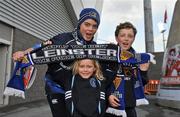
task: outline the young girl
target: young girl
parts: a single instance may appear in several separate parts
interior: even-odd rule
[[[105,94],[106,88],[110,82],[111,84],[114,76],[106,75],[103,76],[99,63],[97,61],[89,59],[82,59],[84,60],[79,60],[75,61],[72,67],[72,73],[66,73],[69,75],[64,80],[65,96],[66,106],[69,113],[69,116],[76,117],[100,117],[104,115],[106,107],[105,108],[106,104],[105,99],[106,99]]]

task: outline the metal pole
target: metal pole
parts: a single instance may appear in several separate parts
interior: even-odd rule
[[[162,32],[163,38],[163,48],[165,52],[165,40],[166,42],[164,34],[165,31]]]
[[[154,52],[154,43],[153,28],[152,14],[151,5],[151,0],[146,0],[142,1],[144,2],[144,18],[145,32],[145,40],[146,52]]]

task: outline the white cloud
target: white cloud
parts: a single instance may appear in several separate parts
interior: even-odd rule
[[[156,15],[164,13],[165,8],[166,9],[172,14],[173,10],[172,8],[174,7],[175,3],[177,0],[151,0],[152,10],[154,15]]]
[[[138,21],[136,20],[142,19],[143,15],[142,17],[143,12],[142,7],[143,4],[142,3],[141,4],[142,0],[138,1],[139,2],[132,0],[104,0],[104,3],[102,15],[103,15],[102,17],[102,21],[108,23],[113,23],[115,22],[116,24],[123,21],[132,20],[133,18],[133,22]]]

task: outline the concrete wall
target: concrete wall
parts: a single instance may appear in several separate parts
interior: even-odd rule
[[[177,1],[175,7],[172,21],[169,34],[168,39],[167,46],[168,47],[166,48],[171,47],[177,44],[180,44],[180,1],[178,0]]]
[[[34,83],[31,88],[27,90],[25,94],[26,98],[24,99],[13,96],[3,96],[3,91],[7,82],[8,82],[11,77],[13,70],[12,53],[20,50],[24,50],[33,46],[34,44],[50,38],[58,34],[59,33],[71,31],[75,28],[74,22],[78,19],[73,11],[71,3],[70,5],[70,0],[37,0],[1,0],[0,3],[1,8],[0,9],[0,45],[3,45],[3,48],[7,47],[7,51],[8,55],[7,59],[4,63],[0,68],[9,68],[7,69],[3,69],[5,75],[1,76],[0,91],[1,95],[0,96],[0,106],[13,105],[21,103],[44,99],[46,98],[44,88],[44,83],[43,79],[45,72],[47,68],[46,65],[36,66],[38,69],[37,75]],[[10,72],[8,76],[6,71]],[[2,53],[1,51],[0,49],[0,53]],[[1,58],[2,60],[2,56],[0,56]]]
[[[9,97],[9,104],[7,105],[12,105],[16,104],[38,100],[45,99],[44,84],[43,78],[46,70],[46,65],[42,65],[40,66],[36,66],[36,67],[38,70],[35,81],[34,82],[31,88],[27,90],[26,91],[25,96],[26,98],[24,99],[16,97],[13,96]],[[36,37],[33,36],[23,31],[18,29],[14,29],[14,37],[13,48],[13,52],[19,51],[20,50],[24,50],[28,48],[33,46],[36,43],[38,43],[42,41]]]
[[[69,0],[20,0],[1,0],[0,3],[1,8],[0,11],[0,21],[2,21],[6,23],[24,31],[39,38],[43,40],[48,39],[55,35],[56,35],[61,32],[67,31],[71,31],[72,28],[74,28],[73,24],[67,9],[73,9],[71,8],[66,8],[64,2],[69,2]]]
[[[149,79],[152,80],[160,80],[162,73],[161,75],[162,71],[161,73],[162,69],[162,64],[163,60],[164,52],[157,52],[152,54],[156,55],[155,56],[156,62],[156,64],[150,64],[150,68],[148,72]]]
[[[169,48],[177,44],[180,44],[180,19],[179,21],[180,17],[180,1],[178,0],[177,1],[175,7],[172,21],[169,34],[168,38],[167,47],[165,48]],[[165,90],[167,89],[162,90],[164,89],[159,89],[158,93],[156,94],[162,93],[162,95],[164,94],[168,97],[162,97],[164,96],[157,95],[158,99],[158,104],[164,106],[170,107],[172,108],[176,108],[180,109],[180,101],[177,101],[177,99],[180,99],[177,95],[180,94],[180,91],[176,89],[174,90],[175,89],[171,90],[169,89]],[[175,97],[174,97],[170,94],[173,92],[176,91]]]

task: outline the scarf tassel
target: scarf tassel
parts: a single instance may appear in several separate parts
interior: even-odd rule
[[[109,107],[108,107],[106,111],[106,113],[108,113],[118,116],[127,117],[125,110],[121,110]]]
[[[4,91],[4,95],[12,96],[21,97],[24,99],[25,99],[25,95],[23,90],[21,90],[11,87],[6,87]]]
[[[144,105],[148,105],[149,103],[149,101],[147,99],[143,98],[141,99],[136,99],[136,106]]]

